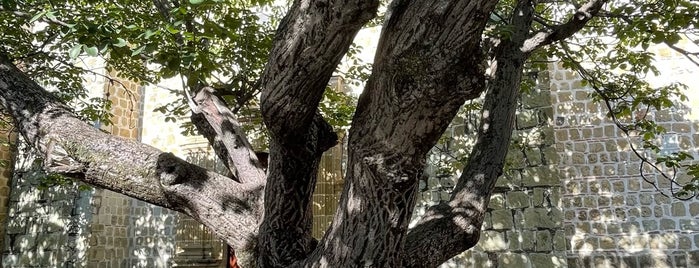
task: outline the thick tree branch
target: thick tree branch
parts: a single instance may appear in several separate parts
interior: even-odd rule
[[[544,29],[533,34],[523,45],[521,49],[524,53],[529,53],[543,46],[568,38],[580,30],[586,25],[588,21],[595,17],[597,13],[601,10],[603,6],[608,0],[591,0],[580,7],[566,23],[550,28]]]
[[[533,5],[530,0],[519,0],[510,24],[514,30],[510,39],[503,40],[497,47],[493,67],[493,78],[488,85],[488,89],[483,106],[477,142],[459,179],[449,202],[431,207],[415,227],[408,234],[406,246],[403,256],[406,267],[434,267],[454,256],[474,246],[478,241],[482,223],[495,182],[502,172],[509,142],[513,128],[523,66],[527,56],[521,49],[533,19]]]
[[[303,259],[313,250],[315,243],[311,236],[312,211],[311,200],[316,181],[318,163],[322,153],[337,142],[337,138],[331,127],[326,123],[317,111],[318,104],[333,72],[361,27],[374,16],[379,4],[379,0],[338,0],[322,1],[296,0],[285,18],[281,21],[267,65],[262,77],[261,107],[264,121],[270,132],[270,164],[268,170],[268,182],[265,191],[265,217],[260,228],[258,265],[266,267],[287,267],[292,262]]]
[[[318,2],[306,0],[296,0],[287,15],[280,23],[270,57],[262,79],[262,111],[265,122],[272,133],[284,142],[295,140],[283,138],[284,136],[297,134],[306,130],[315,113],[317,105],[337,64],[348,49],[355,35],[366,22],[375,16],[379,1],[373,0],[337,0]]]
[[[224,176],[209,171],[147,145],[107,134],[76,118],[67,107],[16,68],[8,58],[0,54],[0,103],[13,117],[22,136],[47,159],[46,170],[67,172],[90,184],[117,192],[157,205],[185,213],[207,226],[223,240],[239,249],[249,250],[255,246],[256,227],[262,212],[261,196],[263,184],[239,184]]]
[[[436,142],[465,100],[477,97],[484,88],[482,57],[479,46],[484,25],[496,1],[441,1],[437,4],[427,1],[395,1],[390,8],[390,16],[384,25],[373,67],[373,72],[359,101],[349,136],[349,162],[343,194],[332,224],[318,248],[306,263],[310,265],[322,261],[330,263],[351,263],[357,266],[384,267],[402,267],[401,252],[409,218],[412,211],[418,178],[422,173],[426,153]]]
[[[264,169],[258,160],[253,149],[246,137],[242,127],[224,102],[218,97],[214,95],[214,89],[210,87],[205,87],[193,98],[197,106],[191,117],[194,124],[203,135],[209,140],[218,156],[231,171],[235,178],[244,183],[252,182],[257,183],[262,183],[266,178]]]

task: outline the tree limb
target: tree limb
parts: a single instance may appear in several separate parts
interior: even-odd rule
[[[266,178],[264,169],[258,160],[252,147],[247,139],[241,126],[224,102],[214,95],[214,89],[210,87],[205,87],[193,98],[197,105],[196,109],[192,115],[192,121],[202,134],[209,140],[218,156],[231,171],[237,180],[244,183],[253,182],[262,183]],[[198,117],[202,117],[206,120],[199,120]]]
[[[521,49],[526,53],[530,53],[538,48],[570,37],[584,27],[588,21],[594,18],[608,0],[591,0],[580,7],[566,23],[558,25],[551,29],[552,28],[543,29],[535,33],[525,41]]]
[[[263,184],[239,184],[226,177],[189,163],[169,153],[165,153],[148,145],[107,134],[76,118],[65,105],[50,93],[46,91],[15,67],[5,55],[0,54],[0,103],[13,117],[21,135],[48,160],[46,164],[59,163],[71,163],[60,171],[67,172],[87,183],[127,195],[149,203],[179,211],[191,216],[211,229],[217,236],[238,249],[249,250],[254,247],[259,217],[262,212],[261,196]],[[57,166],[46,166],[47,171],[56,171]]]
[[[476,245],[479,239],[481,226],[496,179],[501,175],[508,146],[513,129],[523,66],[527,56],[521,49],[526,38],[533,19],[533,6],[530,0],[519,0],[511,22],[513,33],[510,39],[505,39],[497,46],[493,68],[493,77],[488,86],[482,111],[477,141],[470,155],[449,202],[430,207],[414,228],[408,233],[406,247],[402,255],[405,267],[435,267],[452,257]]]
[[[323,261],[330,263],[350,263],[359,267],[403,267],[402,250],[408,222],[414,205],[417,182],[423,171],[425,155],[436,142],[465,100],[479,96],[484,87],[483,57],[479,47],[482,31],[496,1],[441,1],[437,4],[429,1],[394,1],[389,9],[388,17],[383,27],[373,67],[373,72],[359,100],[350,131],[348,165],[343,194],[332,224],[318,248],[304,264],[308,266]]]
[[[262,77],[261,109],[264,121],[270,133],[270,157],[267,184],[265,191],[265,217],[260,228],[258,265],[266,267],[286,267],[293,262],[304,259],[315,248],[315,240],[311,237],[312,215],[311,200],[316,181],[318,165],[322,152],[336,144],[337,136],[316,110],[335,67],[348,49],[359,29],[374,16],[379,4],[379,0],[340,0],[320,1],[296,0],[290,10],[280,24],[267,65]]]

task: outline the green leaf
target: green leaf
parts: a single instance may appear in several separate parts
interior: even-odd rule
[[[190,4],[195,5],[197,5],[202,3],[206,0],[189,0]]]
[[[131,56],[135,56],[136,55],[141,54],[146,47],[145,45],[143,46],[142,46],[138,48],[132,52]]]
[[[74,46],[69,50],[69,55],[70,59],[74,59],[78,57],[81,51],[82,47],[82,45],[80,44],[78,44]]]
[[[46,13],[46,17],[51,20],[56,20],[55,12],[54,11],[50,11]]]
[[[117,38],[116,43],[113,44],[113,46],[118,47],[123,47],[127,45],[126,41],[125,40],[121,38]]]
[[[98,48],[94,46],[90,47],[85,47],[85,51],[89,56],[93,56],[93,57],[98,55]]]
[[[42,17],[48,12],[46,11],[41,11],[30,19],[29,23],[32,23],[38,20]]]

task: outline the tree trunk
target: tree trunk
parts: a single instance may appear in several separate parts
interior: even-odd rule
[[[90,184],[184,213],[202,223],[239,252],[254,252],[259,267],[433,267],[475,245],[494,183],[501,172],[512,128],[523,63],[533,50],[571,35],[593,17],[605,1],[593,0],[586,4],[565,24],[529,34],[533,5],[531,0],[519,0],[511,25],[515,29],[510,39],[502,40],[496,50],[476,145],[448,203],[432,207],[416,227],[408,232],[407,225],[413,209],[417,184],[425,166],[425,156],[445,130],[464,101],[478,97],[486,88],[484,57],[480,44],[484,27],[497,0],[395,1],[391,4],[381,36],[372,74],[360,98],[349,136],[349,162],[342,197],[332,224],[319,243],[311,237],[311,203],[320,155],[337,142],[337,137],[316,110],[329,78],[357,32],[376,12],[379,0],[340,0],[318,1],[296,0],[281,24],[262,79],[261,109],[271,137],[269,168],[266,176],[230,111],[210,96],[202,95],[197,98],[198,108],[209,126],[204,132],[241,183],[191,164],[170,154],[140,143],[108,135],[77,119],[67,107],[17,69],[7,57],[0,52],[0,103],[12,115],[25,139],[44,155],[46,170],[70,175]]]

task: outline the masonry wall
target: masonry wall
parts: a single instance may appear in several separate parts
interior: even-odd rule
[[[36,161],[33,154],[29,152],[23,144],[19,143],[21,154],[15,155],[14,170],[11,183],[4,240],[4,246],[2,250],[2,267],[80,267],[84,265],[87,234],[85,230],[90,217],[89,211],[84,209],[89,201],[89,194],[79,190],[76,184],[50,187],[46,187],[46,174],[40,171],[41,160]]]
[[[640,176],[640,162],[630,150],[630,144],[639,140],[626,138],[604,115],[604,107],[591,102],[588,94],[592,91],[580,83],[580,78],[574,73],[564,70],[558,65],[552,65],[552,98],[555,102],[554,111],[555,116],[556,150],[560,154],[559,167],[563,176],[563,208],[568,264],[572,267],[694,267],[699,266],[699,202],[696,198],[686,201],[670,198],[660,193],[671,191],[669,181],[659,178],[657,173],[650,173],[647,179],[658,186],[659,190]],[[697,158],[696,147],[699,143],[697,112],[699,97],[695,80],[696,73],[682,57],[667,50],[659,50],[658,66],[665,75],[650,79],[657,85],[680,81],[689,85],[690,89],[686,91],[691,101],[686,103],[677,102],[676,108],[652,112],[649,116],[678,136],[679,148],[691,151]]]
[[[7,216],[4,231],[4,244],[2,248],[2,267],[84,267],[86,263],[86,253],[88,245],[88,227],[92,214],[90,207],[91,191],[81,191],[78,184],[72,183],[54,185],[47,178],[47,174],[41,171],[41,159],[19,139],[15,142],[19,148],[13,152],[13,167],[12,178],[9,183],[9,197],[7,205]],[[85,78],[85,86],[95,92],[99,96],[103,92],[104,78],[98,75]],[[101,66],[102,62],[94,58],[88,58],[81,62],[93,66]]]

